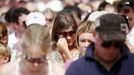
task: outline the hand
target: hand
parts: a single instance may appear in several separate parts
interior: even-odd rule
[[[57,43],[57,47],[59,51],[63,57],[63,58],[71,59],[72,59],[72,56],[70,51],[68,47],[68,44],[65,38],[63,37],[59,38],[59,39]],[[67,59],[63,59],[65,60]],[[64,57],[64,56],[65,56],[66,57]]]
[[[65,53],[67,49],[68,51],[69,49],[68,48],[68,44],[65,38],[63,37],[59,38],[59,39],[57,43],[57,48],[58,48],[60,52]]]

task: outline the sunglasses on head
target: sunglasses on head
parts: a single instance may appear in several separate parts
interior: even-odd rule
[[[68,36],[72,36],[75,32],[76,31],[69,31],[67,32],[60,32],[59,35],[63,35],[64,37]]]
[[[109,41],[103,41],[101,44],[102,47],[107,48],[113,46],[115,46],[117,48],[121,48],[123,46],[124,42],[122,41],[113,40]]]
[[[24,58],[28,61],[32,63],[42,63],[46,61],[47,60],[46,56],[39,58],[33,58],[29,56],[25,55]]]

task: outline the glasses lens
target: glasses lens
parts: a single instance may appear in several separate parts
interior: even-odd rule
[[[38,58],[33,58],[29,56],[24,56],[24,58],[28,61],[32,63],[36,63],[34,62],[39,63],[43,63],[46,59],[46,57]]]
[[[69,35],[73,35],[75,32],[76,31],[72,31],[68,32]]]
[[[101,45],[103,47],[107,48],[112,46],[112,41],[103,41]]]
[[[124,42],[122,41],[112,40],[114,41],[103,41],[101,45],[106,48],[113,46],[112,45],[116,47],[117,48],[121,48],[123,46]]]
[[[59,35],[63,35],[64,37],[68,36],[72,36],[75,32],[76,31],[71,31],[67,32],[63,32],[59,33]]]
[[[122,41],[115,41],[114,44],[115,47],[120,48],[123,46],[124,42]]]

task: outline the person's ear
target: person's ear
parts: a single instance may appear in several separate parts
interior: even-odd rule
[[[96,40],[97,36],[97,32],[95,31],[93,31],[94,43]]]
[[[5,57],[4,58],[3,63],[5,63],[9,62],[9,57],[7,56]]]
[[[97,36],[96,35],[96,31],[93,31],[93,37]]]

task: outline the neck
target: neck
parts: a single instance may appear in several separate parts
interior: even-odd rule
[[[75,50],[77,48],[75,44],[72,45],[68,47],[70,51]]]

